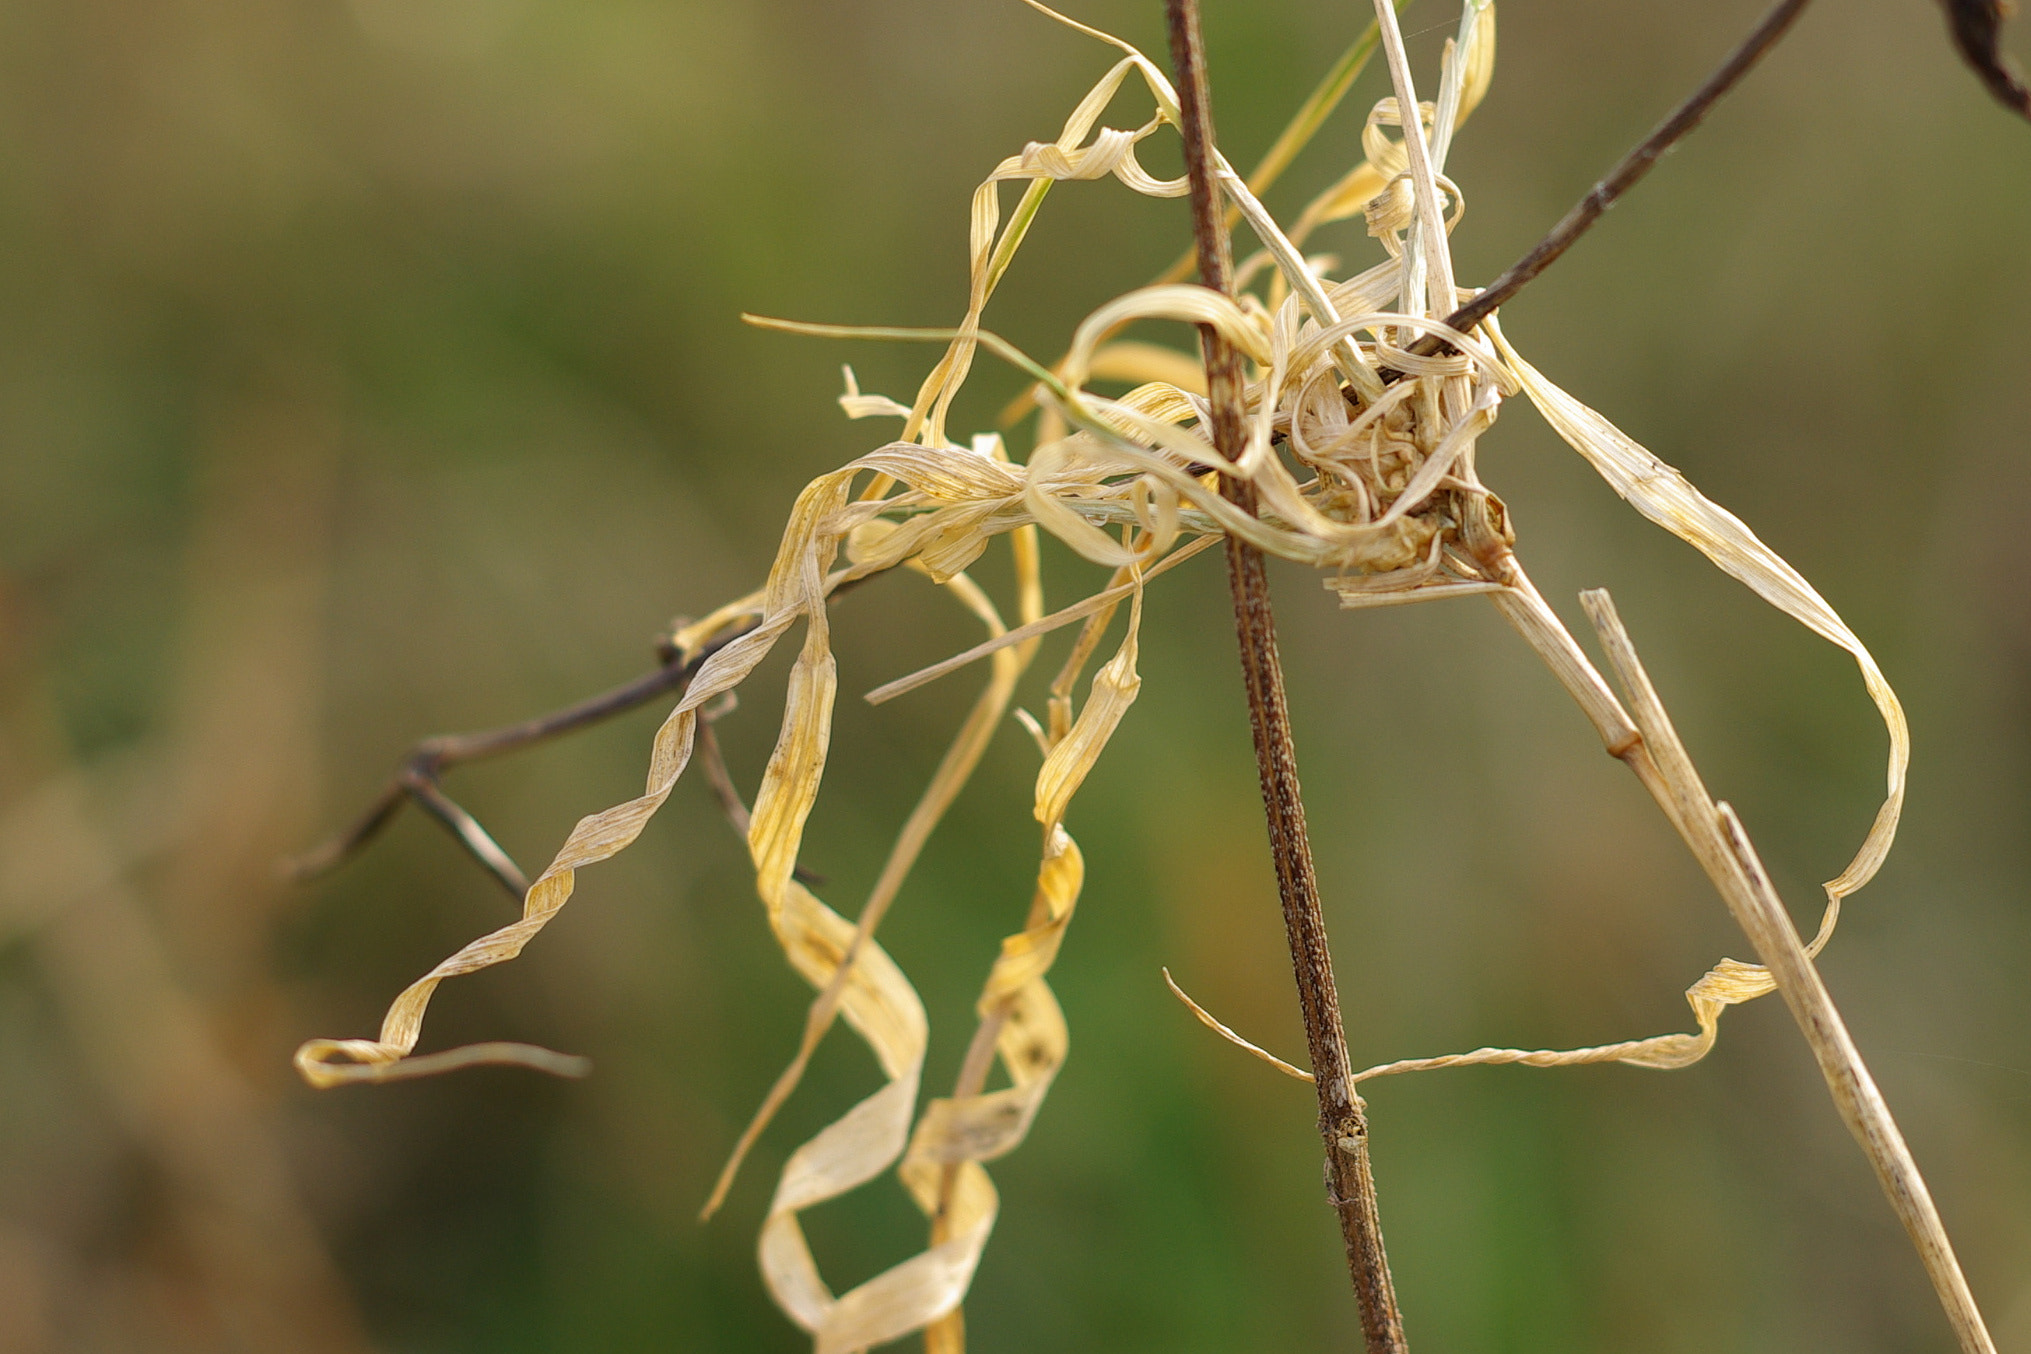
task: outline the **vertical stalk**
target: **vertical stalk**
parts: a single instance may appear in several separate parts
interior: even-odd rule
[[[1259,550],[1231,535],[1225,540],[1229,578],[1265,813],[1317,1094],[1330,1200],[1339,1218],[1368,1354],[1402,1354],[1406,1347],[1380,1227],[1369,1157],[1365,1106],[1355,1091],[1304,814],[1264,557]],[[1197,0],[1165,0],[1179,98],[1199,269],[1204,286],[1232,294],[1232,263],[1220,208],[1208,88]],[[1240,354],[1210,327],[1202,327],[1214,446],[1232,463],[1243,449],[1243,373]],[[1256,510],[1255,487],[1246,480],[1223,476],[1222,493],[1250,514]]]

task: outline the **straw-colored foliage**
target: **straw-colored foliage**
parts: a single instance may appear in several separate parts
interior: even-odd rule
[[[1493,4],[1469,0],[1431,102],[1417,103],[1387,5],[1380,23],[1399,95],[1374,104],[1361,140],[1367,158],[1283,229],[1223,159],[1220,183],[1259,250],[1238,269],[1249,289],[1236,300],[1173,279],[1126,293],[1092,312],[1048,369],[982,328],[983,314],[1054,182],[1113,178],[1136,194],[1183,197],[1186,181],[1156,179],[1137,161],[1138,146],[1178,123],[1177,97],[1162,70],[1126,43],[1064,20],[1122,53],[1049,142],[1032,143],[996,166],[971,199],[970,295],[960,324],[944,333],[755,322],[804,333],[945,341],[945,351],[908,407],[847,382],[848,416],[902,418],[900,437],[811,482],[794,503],[766,586],[677,634],[683,650],[710,654],[656,737],[643,796],[584,819],[528,891],[523,918],[459,950],[395,999],[378,1039],[314,1040],[297,1054],[302,1075],[318,1085],[380,1080],[476,1059],[550,1065],[556,1054],[505,1045],[413,1058],[428,1000],[443,979],[514,958],[571,896],[575,871],[626,848],[664,801],[691,758],[701,712],[744,682],[777,643],[802,628],[776,745],[759,785],[748,836],[758,895],[789,962],[817,991],[800,1052],[740,1145],[746,1151],[837,1016],[870,1047],[884,1084],[789,1156],[761,1231],[760,1262],[772,1294],[824,1354],[867,1348],[928,1327],[932,1348],[959,1348],[958,1311],[996,1216],[997,1196],[983,1165],[1020,1144],[1067,1053],[1067,1028],[1046,980],[1081,891],[1083,861],[1065,821],[1079,787],[1137,696],[1141,590],[1175,563],[1227,535],[1315,569],[1350,609],[1485,594],[1562,679],[1615,753],[1626,758],[1645,736],[1518,565],[1510,514],[1479,476],[1479,446],[1506,401],[1520,394],[1629,502],[1776,606],[1854,656],[1890,735],[1886,799],[1852,864],[1832,883],[1814,954],[1831,933],[1840,901],[1876,873],[1897,827],[1908,747],[1904,715],[1868,651],[1818,593],[1740,521],[1520,357],[1493,320],[1463,335],[1441,321],[1472,293],[1455,284],[1447,237],[1465,201],[1444,170],[1449,143],[1487,90],[1495,46]],[[837,686],[827,597],[841,585],[901,565],[923,572],[979,617],[989,636],[977,649],[870,694],[883,700],[984,657],[992,674],[858,917],[850,922],[795,877],[804,824],[822,787]],[[1027,924],[1006,939],[978,997],[979,1026],[954,1094],[918,1106],[928,1020],[910,981],[872,935],[934,825],[1000,727],[1045,631],[1084,622],[1040,720],[1021,714],[1042,752],[1033,805],[1042,847]],[[928,1247],[843,1295],[826,1285],[805,1242],[798,1216],[900,1164],[900,1179],[931,1223]],[[1688,991],[1697,1029],[1564,1052],[1497,1049],[1387,1063],[1361,1077],[1474,1063],[1691,1065],[1712,1049],[1722,1009],[1773,990],[1765,968],[1725,959]],[[1123,332],[1152,320],[1217,328],[1249,359],[1245,451],[1232,463],[1213,448],[1197,353]],[[1034,377],[1035,438],[1019,463],[995,433],[958,441],[947,430],[951,407],[982,347]],[[1038,575],[1039,529],[1115,574],[1098,594],[1047,615]],[[1315,226],[1359,215],[1385,257],[1343,279],[1300,252]],[[1717,832],[1703,790],[1696,805],[1646,758],[1638,767],[1688,840]],[[1014,629],[964,570],[999,541],[1015,564]],[[1293,126],[1308,135],[1376,42],[1372,29]],[[1148,116],[1125,131],[1099,122],[1132,80],[1148,93]],[[1253,482],[1260,511],[1246,514],[1218,492],[1220,473]],[[1121,635],[1075,705],[1077,678],[1123,611]],[[1408,348],[1435,333],[1457,351],[1417,357]],[[1004,220],[1001,185],[1026,185]],[[1126,381],[1127,393],[1102,394],[1091,383]],[[996,1059],[1008,1084],[986,1089]]]

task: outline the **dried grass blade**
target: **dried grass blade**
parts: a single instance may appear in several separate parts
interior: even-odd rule
[[[1268,191],[1336,109],[1372,57],[1380,36],[1379,25],[1372,21],[1306,99],[1247,179],[1248,188],[1258,196]],[[1155,282],[1182,282],[1191,276],[1196,266],[1195,248],[1188,246]],[[1230,207],[1226,213],[1225,228],[1230,231],[1241,218],[1238,208]],[[1398,9],[1409,0],[1396,0]]]
[[[1334,580],[1323,581],[1329,590],[1338,591],[1341,610],[1375,609],[1442,600],[1448,597],[1500,593],[1503,585],[1485,582],[1444,583],[1393,591],[1337,590]]]
[[[1007,710],[1016,683],[1027,665],[1027,655],[1020,649],[1005,648],[997,653],[993,675],[970,711],[896,839],[857,922],[853,939],[834,973],[811,1004],[797,1051],[741,1134],[699,1215],[706,1221],[720,1208],[750,1150],[801,1080],[813,1054],[837,1016],[847,981],[861,952],[885,916],[934,829],[972,775]],[[990,599],[963,573],[945,583],[999,638],[1008,633]]]
[[[1492,319],[1486,327],[1528,396],[1561,437],[1583,455],[1612,488],[1647,517],[1695,547],[1724,571],[1819,635],[1851,653],[1889,735],[1886,796],[1860,849],[1839,877],[1825,885],[1830,910],[1873,878],[1892,844],[1903,802],[1910,747],[1908,726],[1901,704],[1867,648],[1808,581],[1731,513],[1704,497],[1680,472],[1655,457],[1597,413],[1556,386],[1516,355]]]
[[[1045,820],[1045,853],[1028,928],[1007,940],[979,1004],[1014,1084],[1006,1091],[931,1101],[918,1124],[901,1171],[904,1182],[934,1224],[934,1245],[831,1303],[815,1330],[819,1354],[863,1349],[929,1326],[941,1325],[948,1349],[951,1329],[943,1320],[960,1306],[996,1216],[999,1198],[980,1162],[1012,1149],[1022,1138],[1068,1047],[1063,1017],[1043,980],[1078,895],[1084,869],[1075,845],[1062,828],[1062,809],[1135,696],[1136,615],[1119,652],[1094,680],[1093,694],[1073,731],[1050,755],[1038,776],[1037,815]]]
[[[1541,1069],[1617,1062],[1660,1070],[1679,1070],[1701,1061],[1712,1049],[1717,1039],[1718,1017],[1725,1008],[1769,993],[1775,986],[1764,968],[1725,958],[1685,993],[1698,1025],[1697,1033],[1673,1033],[1591,1047],[1561,1050],[1486,1047],[1464,1053],[1400,1060],[1370,1067],[1353,1075],[1354,1082],[1404,1073],[1468,1066],[1520,1064]]]
[[[520,1043],[493,1041],[464,1046],[431,1054],[414,1056],[374,1068],[376,1074],[358,1079],[381,1083],[428,1077],[473,1066],[519,1066],[566,1078],[580,1078],[590,1074],[592,1062],[582,1057],[562,1054],[537,1046]]]
[[[1201,1023],[1224,1039],[1293,1078],[1314,1085],[1316,1080],[1313,1074],[1282,1059],[1253,1043],[1213,1016],[1191,997],[1176,983],[1167,967],[1161,970],[1165,982],[1174,996],[1189,1009]]]
[[[1130,381],[1135,383],[1160,382],[1197,395],[1206,394],[1203,367],[1196,357],[1160,345],[1130,340],[1117,340],[1103,345],[1095,350],[1089,362],[1089,379]]]
[[[1418,251],[1407,251],[1407,258],[1418,257],[1429,274],[1430,304],[1422,298],[1405,296],[1406,309],[1437,316],[1451,313],[1457,293],[1444,222],[1438,202],[1433,159],[1417,109],[1418,100],[1395,10],[1388,0],[1374,0],[1383,44],[1402,117],[1402,127],[1419,219]]]

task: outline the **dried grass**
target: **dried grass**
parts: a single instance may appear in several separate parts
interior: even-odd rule
[[[1186,181],[1153,178],[1137,148],[1180,117],[1166,75],[1128,43],[1043,10],[1122,53],[1049,140],[999,163],[972,195],[968,307],[951,331],[851,328],[757,319],[759,325],[809,334],[944,342],[945,350],[909,405],[861,391],[849,368],[841,404],[850,417],[902,417],[901,437],[812,482],[795,501],[767,586],[676,635],[685,653],[713,651],[656,737],[644,795],[583,820],[529,890],[521,919],[464,947],[396,998],[377,1039],[312,1040],[296,1063],[314,1085],[383,1080],[452,1063],[507,1060],[559,1071],[549,1052],[500,1044],[413,1059],[428,1002],[442,980],[515,957],[570,897],[576,871],[626,848],[665,800],[693,754],[700,711],[741,685],[776,644],[801,626],[802,638],[747,834],[758,894],[784,955],[817,991],[799,1050],[736,1148],[708,1212],[837,1017],[859,1034],[882,1069],[884,1084],[789,1156],[762,1227],[759,1255],[771,1294],[823,1354],[867,1348],[925,1328],[933,1350],[961,1347],[958,1311],[996,1216],[998,1197],[983,1164],[1019,1146],[1067,1053],[1066,1025],[1046,981],[1080,894],[1084,864],[1064,821],[1078,789],[1135,699],[1142,592],[1160,573],[1225,534],[1317,570],[1350,609],[1486,594],[1573,695],[1611,752],[1629,762],[1710,874],[1767,966],[1724,959],[1687,992],[1698,1029],[1569,1050],[1488,1049],[1381,1064],[1359,1077],[1479,1064],[1689,1066],[1712,1049],[1723,1009],[1779,989],[1793,1005],[1840,1103],[1911,1229],[1967,1350],[1991,1348],[1916,1172],[1810,964],[1834,932],[1841,902],[1875,875],[1896,833],[1910,743],[1902,709],[1867,649],[1812,586],[1735,517],[1523,359],[1493,320],[1460,334],[1441,319],[1474,293],[1456,285],[1447,236],[1464,203],[1444,167],[1453,136],[1486,92],[1495,54],[1493,5],[1467,0],[1432,102],[1419,103],[1390,5],[1378,2],[1378,28],[1397,93],[1374,104],[1363,130],[1364,160],[1283,229],[1223,159],[1221,187],[1262,248],[1240,271],[1260,288],[1236,301],[1169,277],[1111,300],[1081,323],[1059,362],[1041,365],[981,327],[985,311],[1054,182],[1110,178],[1146,197],[1182,197]],[[1527,579],[1506,507],[1478,476],[1479,440],[1518,393],[1631,504],[1808,628],[1853,654],[1889,735],[1885,800],[1852,863],[1826,887],[1826,913],[1813,943],[1801,946],[1731,813],[1707,797],[1602,593],[1588,602],[1630,703],[1626,708]],[[853,923],[794,877],[805,824],[823,783],[837,684],[826,599],[838,585],[907,564],[950,592],[985,624],[986,643],[868,694],[884,701],[983,658],[993,671]],[[1046,632],[1084,622],[1042,721],[1023,715],[1043,754],[1033,797],[1042,850],[1027,924],[1006,939],[977,1001],[978,1028],[954,1093],[917,1108],[928,1029],[917,991],[873,936],[926,840],[977,764]],[[806,1245],[798,1215],[897,1166],[904,1185],[931,1223],[927,1248],[842,1295],[828,1287]],[[1122,332],[1147,320],[1212,326],[1249,359],[1246,450],[1231,462],[1213,448],[1197,358]],[[947,432],[953,402],[983,346],[1031,375],[1039,414],[1033,450],[1018,465],[993,433],[958,443]],[[1039,528],[1114,574],[1105,590],[1046,615],[1037,570]],[[1351,277],[1332,278],[1300,252],[1317,225],[1359,214],[1388,257]],[[1019,579],[1013,630],[964,570],[1005,539]],[[1360,66],[1358,42],[1271,157],[1273,178]],[[1133,77],[1150,98],[1147,118],[1123,130],[1099,122]],[[1075,707],[1076,680],[1125,601],[1124,632]],[[1251,482],[1261,507],[1252,515],[1221,497],[1214,471]],[[1298,1076],[1307,1074],[1262,1052],[1193,1005],[1210,1027]],[[1457,351],[1420,357],[1411,344],[1438,334]],[[1140,381],[1124,395],[1099,394],[1092,381]],[[1004,221],[1000,185],[1026,185]],[[997,1059],[1010,1084],[984,1089]]]

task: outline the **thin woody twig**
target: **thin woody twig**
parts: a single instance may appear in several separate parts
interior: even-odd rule
[[[746,838],[751,826],[751,813],[733,782],[716,734],[715,720],[701,717],[698,728],[698,759],[708,785],[719,802],[728,821],[739,835]]]
[[[518,901],[527,894],[529,883],[527,876],[470,812],[451,799],[431,776],[405,774],[402,779],[408,793],[425,812],[445,826],[477,861]]]
[[[281,863],[282,874],[302,882],[339,868],[378,837],[410,799],[444,827],[491,876],[520,901],[530,887],[525,873],[472,815],[443,792],[441,779],[453,767],[518,751],[633,710],[659,696],[684,687],[711,656],[752,630],[752,624],[730,628],[689,655],[665,641],[658,646],[659,667],[619,686],[556,711],[495,729],[434,737],[420,741],[402,761],[388,783],[349,828],[315,848]],[[715,777],[713,787],[738,831],[746,811],[729,779],[723,790]],[[880,574],[845,579],[831,590],[835,598]],[[812,885],[823,881],[800,867],[796,877]]]
[[[1226,544],[1237,631],[1267,823],[1320,1108],[1319,1125],[1326,1153],[1329,1196],[1339,1217],[1368,1354],[1403,1354],[1405,1343],[1375,1203],[1364,1108],[1355,1090],[1301,799],[1264,556],[1231,534]],[[1166,11],[1179,99],[1201,281],[1213,290],[1232,294],[1232,263],[1220,211],[1207,76],[1196,0],[1167,0]],[[1243,450],[1241,357],[1218,333],[1202,328],[1214,446],[1232,462]],[[1254,511],[1254,488],[1247,480],[1223,479],[1223,493],[1244,510]]]
[[[702,711],[698,726],[698,759],[707,784],[719,804],[728,823],[744,841],[748,836],[752,819],[751,812],[734,783],[716,733],[717,718],[727,712],[723,708],[716,715]],[[796,864],[792,869],[792,877],[809,887],[821,887],[827,882],[825,877]]]
[[[405,801],[414,799],[444,825],[488,871],[520,900],[528,886],[521,872],[471,815],[442,794],[441,776],[455,766],[519,750],[626,712],[685,684],[709,654],[745,631],[737,631],[687,660],[672,654],[660,668],[596,696],[548,714],[497,729],[435,737],[422,741],[404,758],[386,786],[350,828],[310,851],[284,863],[283,872],[299,880],[309,880],[339,867],[372,842],[395,817]],[[505,861],[511,874],[498,867]]]
[[[1446,318],[1448,326],[1467,333],[1551,265],[1645,175],[1670,148],[1699,125],[1707,114],[1788,30],[1804,8],[1808,0],[1779,0],[1759,24],[1705,81],[1580,199],[1550,231],[1485,289]],[[1410,346],[1409,352],[1426,357],[1450,350],[1451,345],[1436,335],[1428,335]]]

